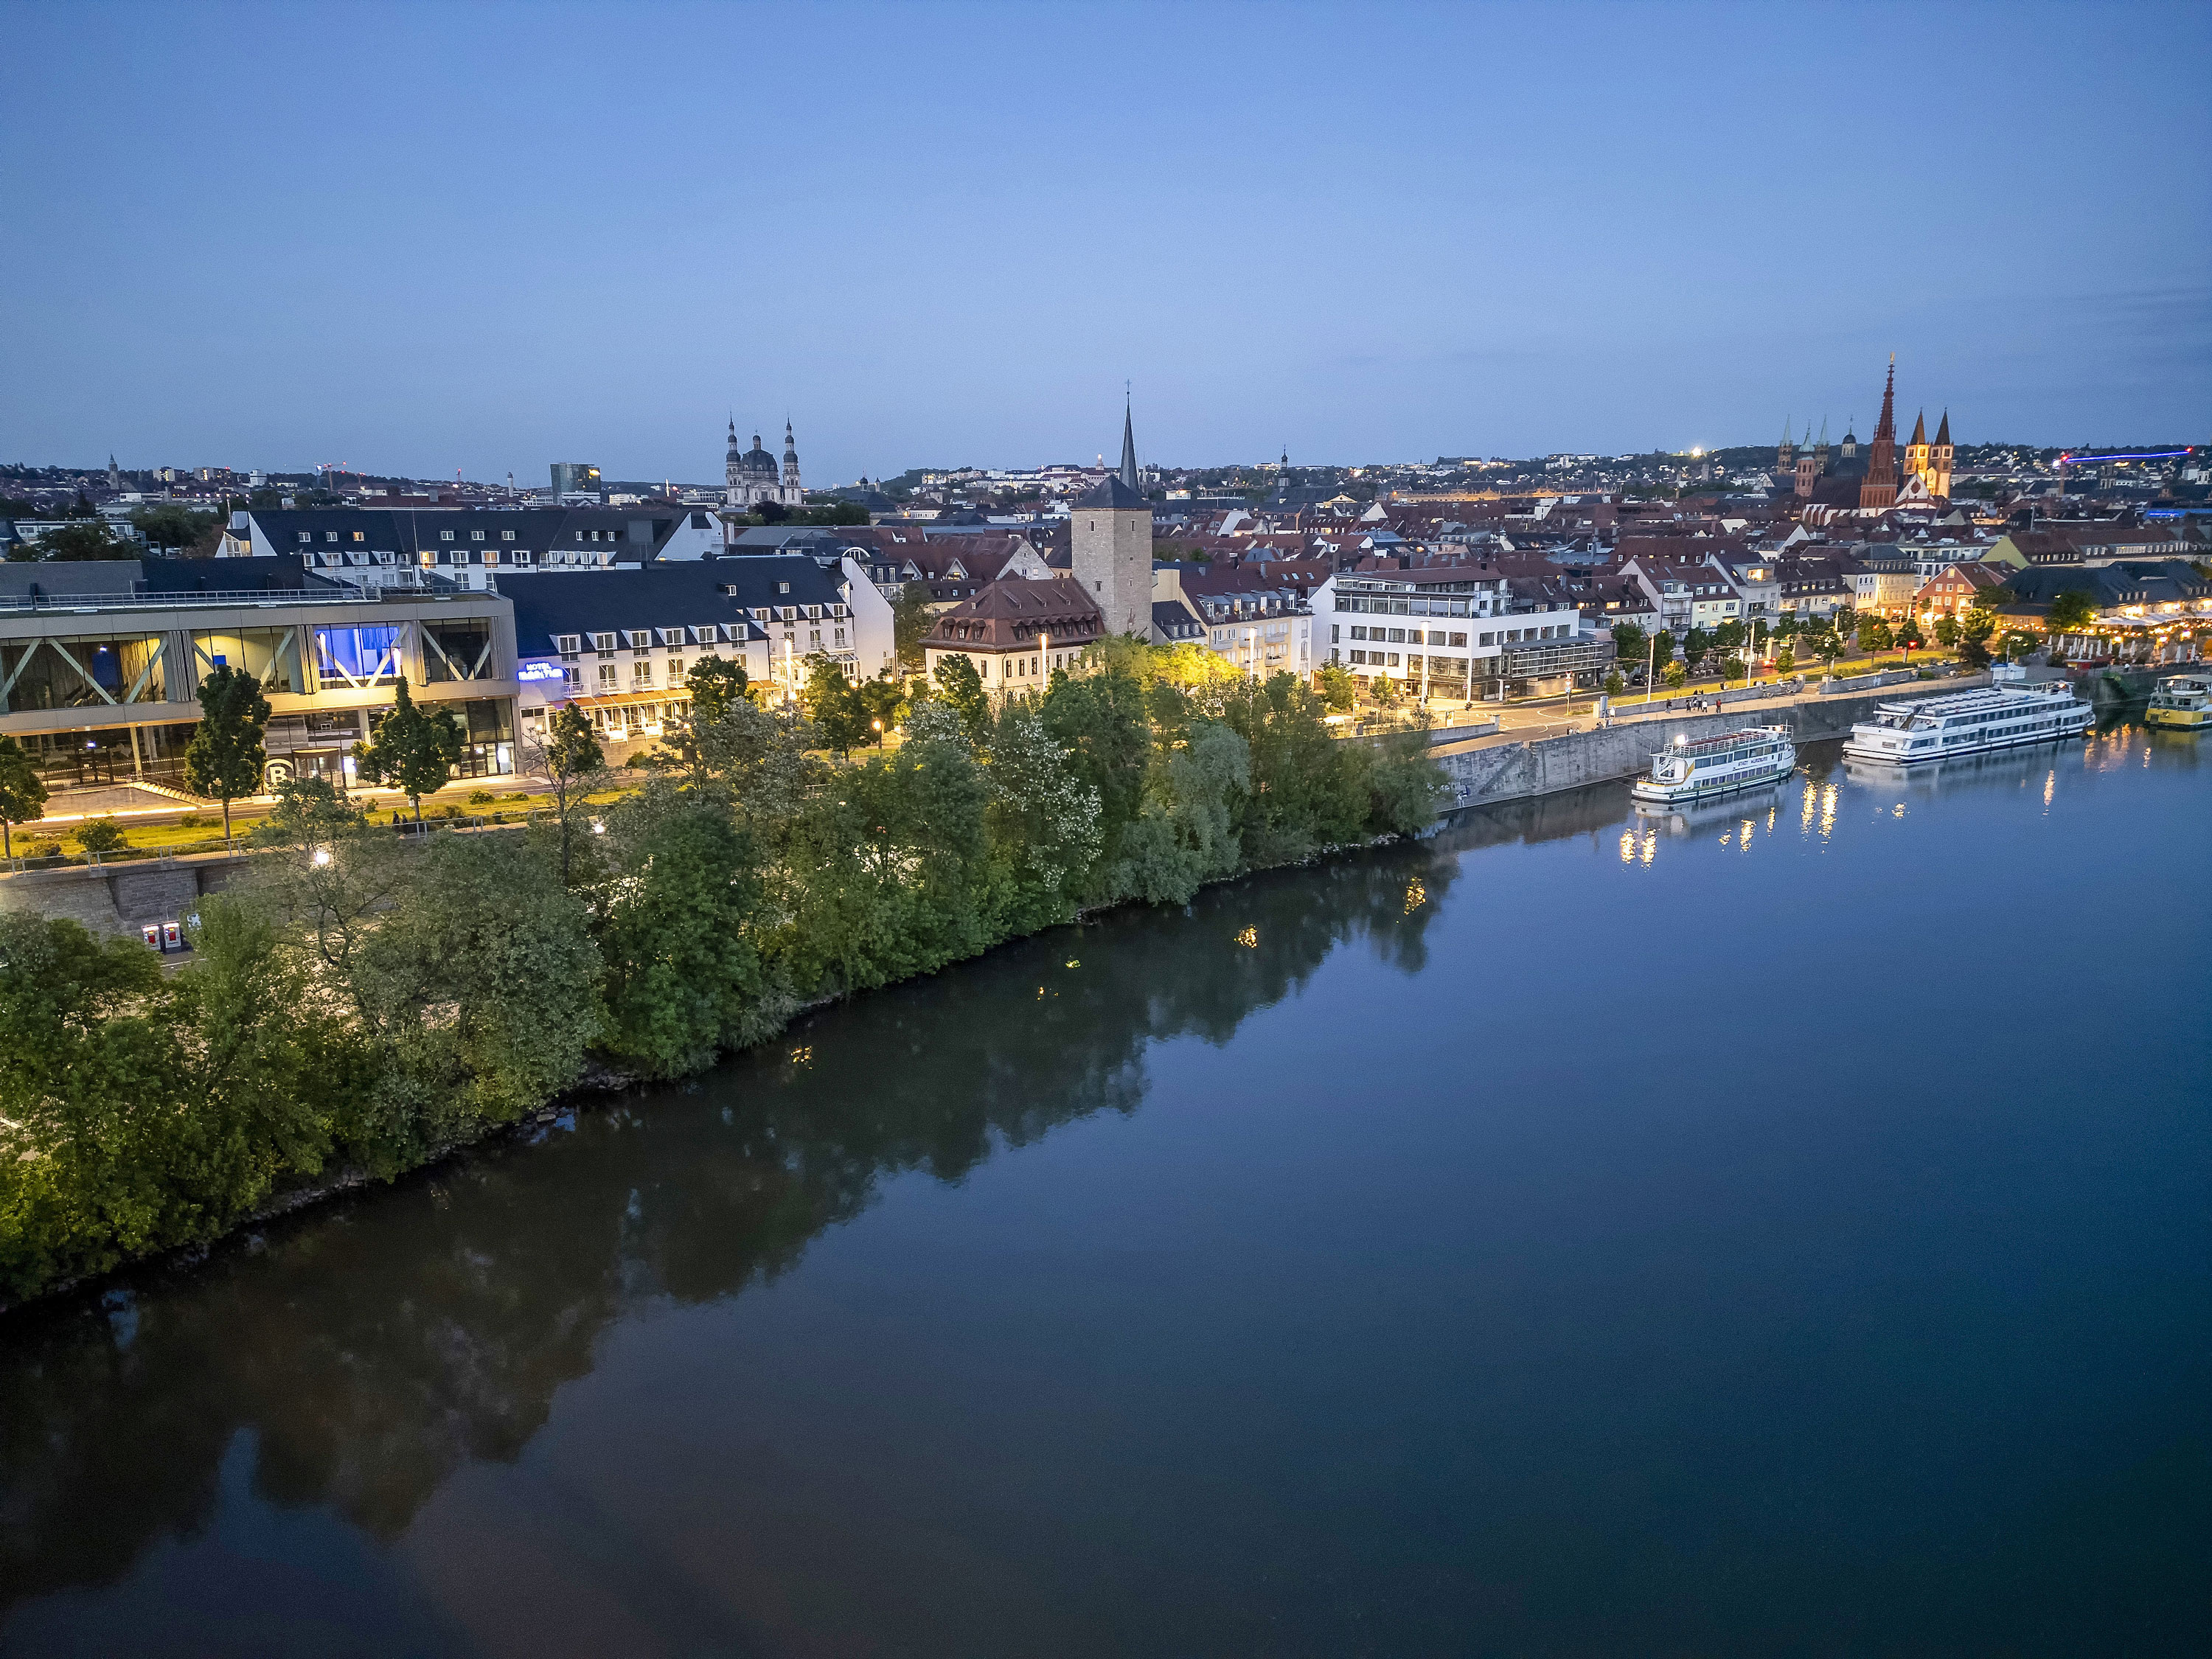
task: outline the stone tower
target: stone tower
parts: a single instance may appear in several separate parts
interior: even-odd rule
[[[1140,492],[1132,422],[1132,411],[1125,404],[1125,424],[1119,474],[1120,479],[1130,490]]]
[[[782,465],[781,483],[786,491],[795,492],[800,491],[800,474],[792,424],[787,417]]]
[[[1109,631],[1151,638],[1152,542],[1151,506],[1117,471],[1075,500],[1071,513],[1071,562],[1073,577],[1103,610]]]
[[[1860,490],[1859,510],[1868,512],[1886,511],[1895,505],[1898,488],[1895,427],[1893,404],[1894,358],[1892,355],[1880,416],[1870,447],[1869,465]]]
[[[1907,475],[1919,478],[1933,490],[1930,461],[1930,447],[1926,436],[1923,409],[1917,416],[1914,432],[1905,448],[1905,471]]]
[[[1773,477],[1778,483],[1794,483],[1796,473],[1795,447],[1792,441],[1790,420],[1786,417],[1778,449]]]
[[[1928,482],[1931,494],[1948,499],[1952,480],[1954,449],[1948,428],[1948,408],[1942,415],[1932,449]]]

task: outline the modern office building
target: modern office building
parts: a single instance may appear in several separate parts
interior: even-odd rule
[[[419,702],[451,708],[469,734],[458,775],[489,777],[514,771],[514,638],[510,605],[495,594],[475,592],[418,574],[412,586],[355,587],[320,578],[295,556],[221,560],[156,559],[0,564],[0,730],[29,750],[56,795],[49,811],[67,813],[69,790],[145,787],[149,806],[182,787],[184,751],[199,716],[200,678],[219,665],[241,668],[259,677],[273,711],[265,738],[270,786],[295,775],[350,777],[350,746],[392,703],[403,678]]]
[[[552,463],[550,468],[551,487],[556,503],[572,495],[601,495],[604,492],[600,471],[598,466],[581,463]]]

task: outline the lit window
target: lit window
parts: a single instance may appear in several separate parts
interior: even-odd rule
[[[359,531],[352,532],[351,539],[356,543],[360,543],[365,541],[365,533]]]

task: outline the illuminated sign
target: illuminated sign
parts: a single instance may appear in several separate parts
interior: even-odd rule
[[[520,682],[560,682],[565,679],[564,671],[556,663],[529,663],[520,666],[517,678]]]

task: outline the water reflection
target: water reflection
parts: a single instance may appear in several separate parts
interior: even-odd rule
[[[1464,826],[1436,842],[1239,884],[1201,896],[1188,915],[1122,912],[813,1018],[772,1050],[739,1058],[689,1090],[640,1096],[356,1202],[271,1231],[191,1273],[149,1274],[107,1298],[16,1317],[0,1370],[0,1605],[61,1587],[113,1581],[156,1539],[194,1534],[216,1509],[226,1451],[246,1435],[257,1449],[252,1489],[280,1504],[325,1504],[376,1538],[395,1539],[441,1484],[471,1460],[514,1461],[547,1419],[556,1388],[590,1371],[599,1334],[642,1303],[724,1298],[787,1271],[823,1230],[861,1213],[885,1176],[915,1170],[955,1182],[990,1157],[1090,1114],[1133,1111],[1145,1097],[1146,1045],[1187,1034],[1224,1043],[1248,1016],[1297,990],[1333,951],[1356,940],[1408,975],[1426,962],[1425,933],[1458,871],[1453,850],[1481,840]]]

